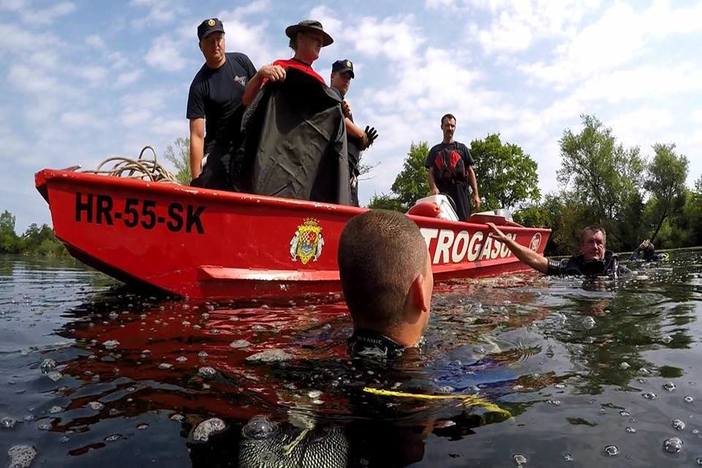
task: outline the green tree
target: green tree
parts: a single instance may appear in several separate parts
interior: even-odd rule
[[[490,134],[483,140],[472,140],[471,145],[471,154],[476,163],[475,170],[480,194],[484,201],[483,208],[489,210],[500,208],[515,208],[529,202],[539,201],[540,195],[538,184],[537,163],[517,145],[508,143],[502,143],[498,134]]]
[[[608,227],[608,237],[614,240],[613,246],[621,248],[623,244],[622,235],[618,229],[627,205],[641,189],[644,164],[637,147],[626,149],[617,142],[610,128],[606,128],[595,116],[583,115],[582,120],[584,128],[577,134],[568,129],[564,133],[560,141],[562,164],[558,172],[558,180],[574,199],[586,209],[580,211],[591,216],[590,222],[598,222]]]
[[[379,195],[375,194],[371,199],[369,203],[368,208],[375,209],[381,209],[392,210],[402,212],[406,211],[398,198],[391,195],[383,194]]]
[[[429,192],[427,173],[424,163],[429,152],[428,142],[421,142],[417,144],[412,143],[406,159],[405,159],[402,171],[399,173],[391,187],[392,192],[396,194],[404,212],[413,205],[417,199],[427,196]]]
[[[164,154],[165,159],[173,164],[176,170],[176,178],[179,183],[183,185],[189,185],[192,178],[190,167],[190,155],[189,150],[190,142],[189,138],[178,137],[173,144],[168,146]]]
[[[8,211],[6,209],[0,216],[0,253],[18,253],[20,249],[20,240],[15,232],[15,216]]]
[[[657,144],[653,145],[655,156],[647,168],[647,177],[644,183],[644,187],[651,195],[652,214],[655,227],[650,241],[654,241],[665,220],[672,214],[681,211],[684,205],[686,189],[685,182],[687,177],[689,161],[684,155],[678,155],[675,150],[675,144]]]

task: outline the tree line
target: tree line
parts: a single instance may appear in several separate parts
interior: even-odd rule
[[[525,225],[551,228],[553,232],[547,250],[549,255],[567,255],[576,251],[579,231],[586,225],[601,224],[608,230],[608,248],[615,251],[633,250],[646,237],[659,248],[674,248],[702,245],[702,175],[691,188],[686,187],[689,165],[687,157],[678,153],[674,143],[658,143],[653,145],[650,157],[641,154],[639,147],[627,148],[617,140],[611,129],[593,115],[582,115],[582,127],[579,131],[565,130],[560,140],[561,166],[557,173],[559,189],[542,197],[538,189],[537,163],[517,145],[501,141],[499,134],[490,134],[484,139],[473,140],[470,145],[483,204],[481,210],[508,208],[513,210],[515,220]],[[389,194],[374,195],[368,207],[406,211],[418,199],[428,195],[429,189],[424,162],[430,149],[427,142],[411,145],[401,171],[396,177]]]
[[[15,231],[15,216],[5,209],[0,215],[0,254],[20,254],[50,256],[63,256],[67,255],[67,251],[61,242],[57,240],[51,228],[46,224],[39,226],[33,222],[22,235],[17,235]]]

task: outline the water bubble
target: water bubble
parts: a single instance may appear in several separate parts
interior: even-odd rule
[[[189,359],[187,357],[183,356],[179,356],[176,358],[176,362],[183,363],[181,362],[185,362]]]
[[[566,385],[562,383],[558,383],[554,385],[555,388],[560,389],[565,389],[566,387]]]
[[[559,400],[547,400],[547,404],[549,404],[555,406],[559,406],[561,405],[561,401]]]
[[[108,314],[108,316],[109,318],[114,320],[114,319],[118,318],[119,315],[115,312],[112,312]]]
[[[668,344],[672,342],[673,340],[672,336],[666,335],[661,338],[661,342],[665,343],[663,344]]]
[[[625,370],[629,369],[631,366],[625,361],[623,361],[619,366],[620,369]]]
[[[181,324],[184,326],[189,326],[192,324],[188,321],[184,320]]]
[[[254,415],[246,424],[242,429],[242,435],[247,438],[260,440],[268,438],[277,431],[277,424],[273,422],[265,415]]]
[[[280,349],[270,349],[255,354],[247,357],[245,361],[254,361],[269,362],[284,361],[292,359],[292,355],[291,355]]]
[[[526,464],[528,460],[527,460],[526,456],[525,456],[521,454],[515,454],[513,457],[514,462],[516,463],[518,467],[522,467],[521,466]]]
[[[655,393],[651,392],[646,392],[642,394],[642,397],[649,400],[653,400],[657,399],[657,395]]]
[[[0,428],[5,429],[11,429],[15,426],[17,421],[13,418],[9,417],[3,417],[0,421]]]
[[[628,426],[625,429],[626,432],[629,433],[636,433],[637,431],[634,427]]]
[[[679,419],[673,419],[672,422],[672,427],[677,430],[679,431],[683,431],[684,430],[686,426],[685,422]]]
[[[621,416],[625,417],[630,416],[630,412],[629,412],[626,410],[622,410],[619,412],[620,416]]]
[[[176,413],[170,416],[170,418],[171,420],[180,422],[184,420],[184,416],[180,414]]]
[[[204,378],[210,378],[214,377],[217,373],[217,372],[214,368],[210,367],[200,367],[198,370],[198,375],[199,375]]]
[[[226,425],[221,419],[217,418],[211,418],[202,422],[197,426],[193,432],[193,440],[197,442],[207,442],[210,436],[223,431],[226,429]]]
[[[613,445],[608,445],[604,447],[603,452],[606,455],[612,457],[619,455],[619,450],[617,446]]]
[[[49,413],[51,414],[55,414],[59,413],[63,411],[63,408],[60,406],[53,406],[49,409]]]
[[[120,342],[116,340],[108,340],[103,343],[103,347],[108,350],[112,350],[116,348],[120,345]]]
[[[44,422],[46,423],[42,423],[37,426],[38,429],[44,431],[50,431],[52,428],[52,424],[48,422]]]
[[[677,437],[673,437],[665,440],[663,445],[664,451],[668,453],[675,454],[679,453],[682,449],[684,444],[680,438]]]
[[[8,455],[10,458],[9,468],[25,468],[29,467],[36,456],[38,452],[33,447],[26,445],[14,445],[8,451]]]
[[[688,395],[683,398],[683,400],[687,403],[692,403],[694,402],[694,398],[692,396]]]
[[[104,440],[107,442],[111,442],[116,441],[122,438],[122,435],[120,434],[112,434],[104,438]]]
[[[569,453],[565,453],[564,455],[563,453],[563,460],[567,462],[571,462],[575,460],[574,459],[573,455]]]
[[[140,424],[139,424],[135,427],[139,430],[144,430],[148,428],[150,426],[146,423],[142,423]]]
[[[206,358],[208,357],[208,353],[205,351],[202,351],[198,352],[198,357],[202,359]]]
[[[697,465],[702,465],[702,457],[697,457],[695,461]]]
[[[55,369],[57,364],[55,360],[51,359],[44,359],[40,365],[40,370],[42,374],[47,374]]]
[[[591,329],[595,326],[596,322],[594,318],[590,316],[587,316],[582,319],[582,324],[585,329]]]
[[[308,392],[308,397],[312,399],[315,399],[320,397],[322,393],[321,391],[317,390],[313,390]]]
[[[644,375],[650,375],[651,373],[647,368],[643,367],[638,370],[639,374]]]
[[[238,340],[232,341],[229,346],[232,348],[237,349],[249,347],[252,344],[246,340],[240,339]]]
[[[104,408],[104,404],[98,401],[92,401],[88,403],[88,406],[92,409],[96,411],[99,411],[103,409]]]
[[[676,386],[673,382],[668,382],[664,384],[663,385],[663,389],[669,392],[675,391],[677,387]]]
[[[163,370],[167,370],[172,368],[173,366],[172,364],[168,363],[160,363],[158,366],[159,369]]]

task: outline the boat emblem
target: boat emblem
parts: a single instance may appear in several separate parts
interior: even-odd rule
[[[312,218],[307,218],[302,224],[298,226],[296,231],[290,242],[290,254],[292,261],[300,260],[302,264],[307,264],[310,260],[317,261],[321,254],[324,244],[324,240],[322,234],[322,229],[317,220]]]
[[[215,19],[209,19],[207,23],[207,25],[211,27],[215,26],[216,22]]]
[[[536,252],[539,248],[541,243],[541,234],[537,232],[533,236],[531,240],[529,245],[530,249]]]

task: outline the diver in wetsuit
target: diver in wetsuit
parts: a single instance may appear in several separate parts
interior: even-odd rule
[[[638,260],[640,259],[646,262],[658,261],[664,258],[664,255],[655,253],[655,245],[646,238],[633,252],[629,259],[630,260]]]
[[[625,271],[625,267],[619,265],[617,255],[606,249],[606,231],[601,225],[586,226],[582,231],[580,237],[580,254],[560,261],[547,258],[507,237],[503,232],[492,223],[487,223],[490,229],[490,236],[507,245],[518,259],[532,268],[545,274],[550,275],[614,276]]]

